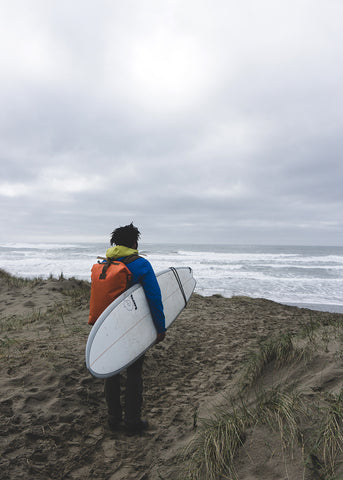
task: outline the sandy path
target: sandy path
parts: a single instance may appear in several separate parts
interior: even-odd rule
[[[243,297],[228,299],[217,297],[204,298],[194,294],[187,308],[171,328],[164,342],[154,347],[147,353],[144,369],[144,418],[149,419],[150,429],[140,436],[129,437],[122,431],[113,433],[106,426],[106,410],[103,394],[103,381],[91,377],[84,364],[84,350],[89,328],[87,324],[88,310],[87,294],[83,297],[75,296],[74,300],[64,292],[77,291],[84,283],[75,281],[54,280],[42,281],[33,287],[28,285],[10,286],[1,277],[1,396],[0,479],[110,479],[155,480],[175,478],[178,453],[192,435],[197,415],[204,412],[208,401],[228,387],[233,376],[237,373],[248,350],[260,336],[266,337],[284,330],[297,330],[313,315],[310,311],[284,306],[265,300],[254,300]]]

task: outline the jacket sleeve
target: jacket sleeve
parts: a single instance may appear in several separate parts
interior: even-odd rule
[[[133,283],[141,283],[144,289],[154,323],[158,333],[162,333],[166,331],[165,324],[165,319],[160,288],[156,276],[150,263],[145,259],[141,258],[127,265],[133,275]]]

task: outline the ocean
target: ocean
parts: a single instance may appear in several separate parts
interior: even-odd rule
[[[235,245],[203,245],[147,244],[141,243],[140,254],[145,255],[156,272],[174,266],[191,266],[197,281],[196,292],[204,296],[219,294],[226,297],[241,295],[257,298],[265,298],[281,303],[320,310],[343,313],[343,247],[317,246],[273,246]],[[98,255],[103,256],[109,245],[96,243],[68,243],[61,244],[43,243],[39,244],[27,243],[1,243],[0,248],[0,268],[16,276],[28,278],[40,277],[45,278],[50,276],[59,277],[62,273],[65,278],[74,277],[85,280],[90,280],[90,270]]]

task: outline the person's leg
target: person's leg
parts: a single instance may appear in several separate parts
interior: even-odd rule
[[[125,401],[125,423],[129,428],[141,430],[147,427],[147,423],[141,421],[141,414],[143,386],[142,371],[144,359],[144,355],[127,368],[127,379]]]
[[[114,428],[119,425],[122,419],[122,409],[120,399],[120,374],[105,379],[104,389],[105,397],[108,409],[108,419],[110,427]]]

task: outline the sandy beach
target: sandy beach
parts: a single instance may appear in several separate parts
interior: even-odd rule
[[[188,306],[169,330],[164,341],[148,351],[144,367],[144,398],[143,415],[150,423],[150,429],[142,435],[130,437],[123,431],[111,432],[108,427],[102,380],[92,377],[85,366],[84,351],[90,328],[87,323],[90,287],[88,283],[73,279],[21,280],[0,272],[1,401],[0,478],[5,480],[44,479],[160,480],[186,478],[187,463],[191,456],[183,457],[185,449],[201,430],[202,419],[212,417],[214,404],[223,406],[229,396],[240,390],[248,359],[262,342],[286,333],[293,338],[313,324],[330,326],[330,338],[322,333],[319,340],[311,333],[296,345],[309,355],[293,356],[289,362],[276,365],[274,357],[257,379],[244,390],[247,405],[257,405],[253,394],[258,384],[266,388],[280,381],[301,390],[302,399],[320,405],[329,397],[340,395],[343,384],[342,336],[331,325],[343,323],[343,315],[319,312],[282,305],[266,300],[243,297],[223,298],[219,296],[204,297],[194,294]],[[242,437],[241,447],[235,456],[237,478],[246,480],[303,479],[330,478],[318,476],[326,459],[312,452],[302,455],[306,442],[293,445],[289,452],[284,451],[273,428],[250,423]],[[343,453],[338,449],[335,457],[337,464],[336,475],[342,474],[339,464]],[[302,344],[312,342],[316,346],[311,351]],[[211,478],[203,469],[201,478]],[[219,472],[215,478],[224,478]]]

